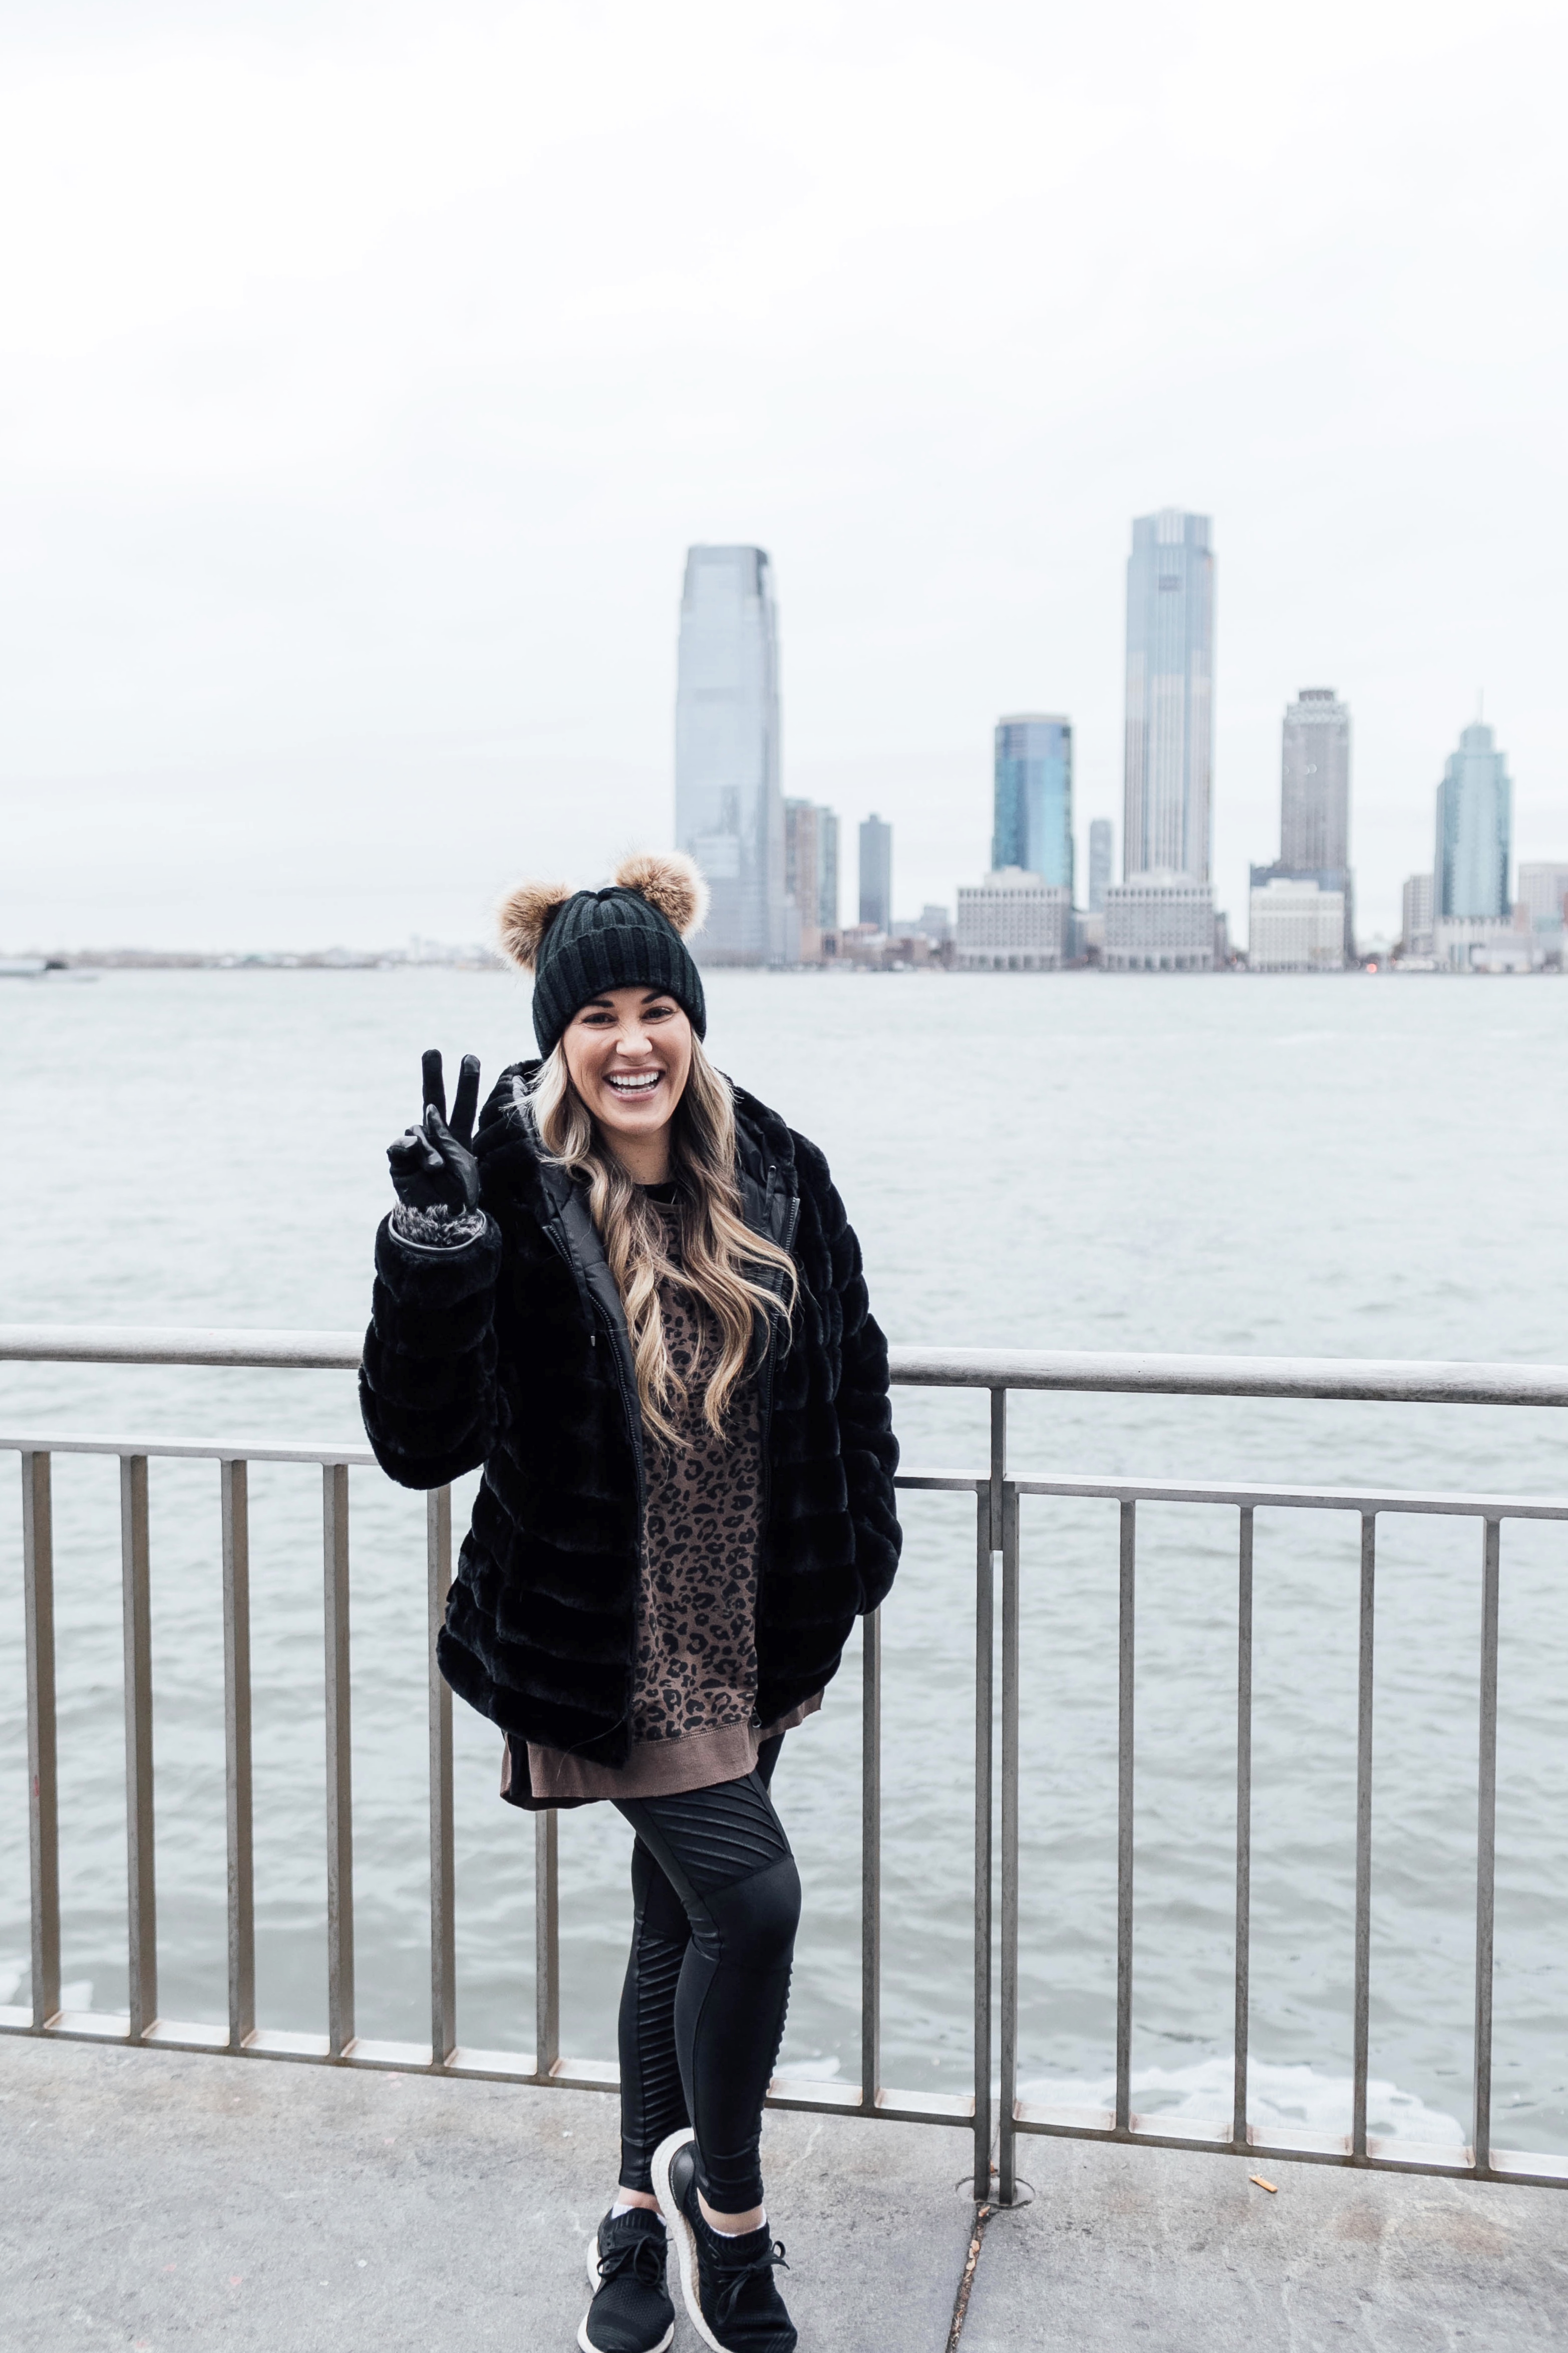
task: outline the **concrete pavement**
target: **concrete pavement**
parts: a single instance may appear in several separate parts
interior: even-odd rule
[[[616,2102],[601,2094],[0,2038],[0,2347],[15,2353],[569,2353],[587,2299],[583,2253],[616,2173]],[[962,2353],[1152,2353],[1456,2348],[1494,2353],[1568,2342],[1568,2193],[1290,2167],[1272,2168],[1278,2198],[1253,2188],[1235,2158],[1033,2140],[1023,2150],[1035,2203],[988,2219],[963,2329]],[[769,2113],[764,2143],[771,2219],[792,2264],[781,2280],[809,2353],[946,2353],[974,2215],[961,2188],[965,2137],[941,2129]],[[681,2315],[677,2353],[694,2353],[695,2339]]]

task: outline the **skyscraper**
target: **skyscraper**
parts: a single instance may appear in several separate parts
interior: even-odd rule
[[[1532,931],[1561,929],[1564,923],[1565,903],[1568,900],[1568,862],[1560,861],[1521,861],[1518,870],[1518,904],[1522,907],[1524,927]]]
[[[1301,871],[1344,870],[1349,861],[1350,712],[1331,688],[1306,688],[1287,710],[1283,727],[1280,865]]]
[[[1433,947],[1433,875],[1427,873],[1408,877],[1403,887],[1401,945],[1407,956],[1426,956],[1431,955]]]
[[[678,844],[695,859],[712,890],[709,917],[693,947],[701,962],[778,964],[787,953],[784,821],[780,783],[780,726],[776,618],[769,557],[755,546],[694,546],[688,551],[681,607],[676,724],[676,826]]]
[[[838,818],[832,809],[802,798],[785,798],[786,890],[793,895],[803,930],[837,931],[838,924]]]
[[[891,887],[892,827],[873,814],[859,826],[859,923],[875,924],[879,931],[888,932],[891,927]]]
[[[1125,879],[1161,872],[1209,881],[1214,615],[1214,567],[1209,518],[1174,509],[1135,520],[1127,579],[1127,612],[1123,866]]]
[[[1437,786],[1434,894],[1434,919],[1457,918],[1500,919],[1510,913],[1509,872],[1511,858],[1511,784],[1491,728],[1478,721],[1461,731],[1458,749],[1447,762],[1442,783]]]
[[[1113,869],[1113,826],[1109,818],[1096,818],[1090,822],[1089,837],[1089,913],[1104,912],[1106,890],[1111,882]]]
[[[839,820],[836,812],[824,806],[818,809],[818,846],[816,923],[824,930],[836,931],[839,924]]]
[[[995,727],[993,871],[1015,868],[1041,876],[1047,883],[1071,891],[1074,878],[1074,844],[1072,828],[1072,732],[1070,723],[1063,717],[1026,714],[1001,720]]]
[[[1280,851],[1274,865],[1251,869],[1252,892],[1266,892],[1276,882],[1317,889],[1342,901],[1344,960],[1354,961],[1353,880],[1349,866],[1350,712],[1331,688],[1305,688],[1285,712],[1282,736]]]

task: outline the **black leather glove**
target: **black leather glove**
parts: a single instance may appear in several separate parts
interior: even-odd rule
[[[459,1215],[479,1207],[479,1167],[470,1150],[477,1105],[480,1066],[477,1056],[463,1057],[449,1124],[447,1121],[441,1051],[429,1050],[422,1057],[424,1110],[420,1124],[408,1129],[387,1149],[391,1178],[400,1202],[411,1209],[446,1208]]]

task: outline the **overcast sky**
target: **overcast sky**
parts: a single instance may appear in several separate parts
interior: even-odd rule
[[[594,881],[623,846],[670,839],[676,626],[685,546],[755,540],[772,553],[781,610],[785,789],[893,819],[898,906],[946,898],[988,862],[992,724],[1009,710],[1066,711],[1078,727],[1079,855],[1090,816],[1120,818],[1124,566],[1131,517],[1169,502],[1212,513],[1217,554],[1216,882],[1242,933],[1247,861],[1276,854],[1281,709],[1302,684],[1334,685],[1353,708],[1353,850],[1366,925],[1396,929],[1402,877],[1429,864],[1434,783],[1480,691],[1515,776],[1517,853],[1568,856],[1568,716],[1564,691],[1564,10],[1553,0],[1163,1],[880,0],[440,6],[8,0],[0,53],[0,946],[136,943],[244,948],[480,937],[500,889],[527,871]]]

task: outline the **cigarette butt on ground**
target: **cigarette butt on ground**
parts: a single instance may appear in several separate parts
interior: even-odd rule
[[[1248,2177],[1251,2181],[1270,2194],[1278,2194],[1278,2186],[1272,2182],[1260,2176],[1255,2174]]]

